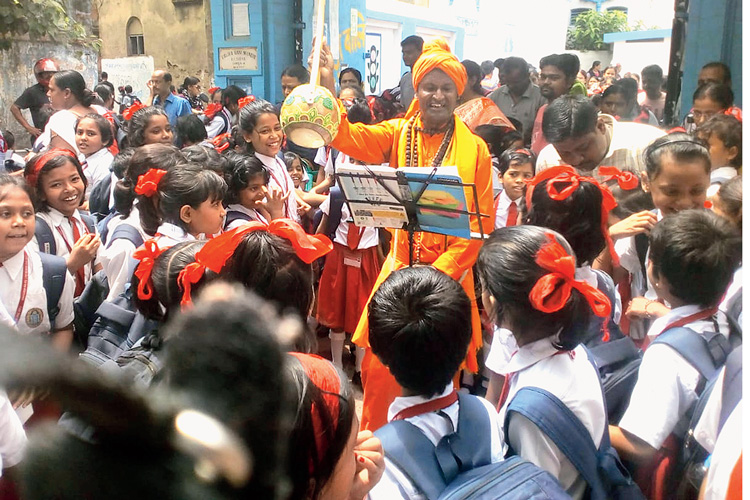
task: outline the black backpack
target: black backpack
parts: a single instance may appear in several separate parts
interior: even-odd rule
[[[130,285],[126,285],[125,291],[111,302],[103,302],[96,311],[96,319],[89,332],[86,350],[80,354],[81,358],[95,366],[102,366],[105,362],[117,359],[122,353],[131,348],[142,338],[158,327],[158,323],[148,319],[138,312],[132,299],[132,290]]]
[[[96,217],[98,223],[114,211],[109,209],[109,200],[112,180],[112,176],[110,174],[93,186],[89,195],[89,210],[92,215]]]

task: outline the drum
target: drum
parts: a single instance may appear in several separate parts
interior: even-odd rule
[[[304,84],[295,88],[284,101],[280,114],[280,120],[285,133],[292,142],[300,146],[315,149],[329,144],[336,135],[340,122],[340,111],[336,100],[329,90],[324,87],[311,84]]]

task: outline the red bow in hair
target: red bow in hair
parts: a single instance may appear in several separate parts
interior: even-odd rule
[[[128,121],[132,118],[133,114],[141,109],[148,107],[140,102],[136,102],[127,108],[122,114],[124,121]]]
[[[556,201],[561,201],[566,199],[577,190],[581,182],[588,182],[595,185],[600,189],[602,196],[601,221],[601,231],[605,238],[607,246],[614,264],[619,266],[619,258],[614,249],[614,245],[609,234],[608,224],[609,220],[609,212],[617,206],[617,202],[608,188],[599,184],[596,180],[590,177],[583,177],[578,174],[573,167],[562,165],[546,169],[527,182],[526,200],[527,210],[531,210],[533,191],[538,184],[547,180],[546,190],[550,198]]]
[[[622,171],[616,167],[612,166],[601,166],[599,169],[599,175],[603,177],[603,181],[606,182],[613,179],[616,179],[620,188],[624,190],[630,190],[635,189],[640,184],[637,176],[631,172],[626,171]]]
[[[133,255],[135,259],[140,261],[133,274],[138,277],[139,281],[137,293],[140,300],[147,300],[151,299],[153,292],[153,285],[151,277],[156,258],[165,250],[159,248],[155,239],[150,239],[144,242],[143,246],[137,249]]]
[[[209,88],[208,91],[209,95],[211,95],[216,91],[220,89],[220,87],[216,86]]]
[[[191,287],[200,281],[206,269],[220,273],[228,260],[233,254],[244,236],[250,232],[259,231],[267,231],[288,240],[292,245],[297,256],[304,262],[308,264],[330,252],[333,247],[331,240],[325,235],[310,235],[304,232],[301,226],[290,219],[275,219],[268,225],[261,222],[253,221],[218,236],[210,240],[196,253],[195,262],[183,269],[178,277],[178,282],[183,292],[182,305],[187,306],[192,302],[191,295]]]
[[[135,191],[136,194],[145,196],[150,198],[158,192],[158,186],[161,179],[167,173],[165,170],[157,169],[151,169],[146,173],[139,176]]]
[[[232,137],[230,133],[225,133],[217,136],[211,141],[214,146],[215,150],[220,153],[228,149],[230,144],[228,140]]]
[[[27,170],[24,174],[25,180],[28,185],[36,189],[38,180],[39,174],[48,161],[59,156],[65,156],[77,160],[77,156],[71,150],[60,148],[54,148],[41,155],[38,159],[31,164],[32,168]]]
[[[204,114],[209,120],[213,120],[213,119],[223,108],[222,104],[218,103],[211,103],[204,109]]]
[[[611,304],[606,295],[596,288],[583,281],[576,281],[575,276],[575,259],[565,251],[553,234],[547,233],[548,242],[541,247],[536,256],[535,260],[538,265],[549,272],[536,282],[529,295],[530,302],[535,309],[547,313],[552,313],[560,310],[566,305],[573,289],[578,290],[586,299],[596,316],[608,318],[611,312]],[[608,333],[605,329],[604,341],[608,341],[609,337]]]
[[[250,96],[243,97],[238,100],[238,108],[240,109],[256,100],[256,97],[253,95],[248,95]]]
[[[335,435],[340,413],[341,385],[340,375],[331,362],[317,355],[298,353],[288,353],[299,361],[311,383],[320,389],[328,418],[324,418],[322,412],[323,408],[319,408],[317,404],[313,403],[310,409],[313,426],[317,457],[309,457],[308,467],[311,474],[315,471],[316,465],[322,461]]]
[[[742,109],[735,106],[733,106],[725,110],[724,114],[726,115],[735,117],[741,124],[742,122]]]

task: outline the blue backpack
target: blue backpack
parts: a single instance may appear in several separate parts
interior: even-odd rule
[[[436,447],[416,426],[404,420],[391,422],[376,431],[375,435],[380,439],[387,458],[396,465],[429,500],[439,500],[479,499],[486,500],[565,499],[570,498],[555,479],[549,473],[518,457],[513,457],[497,463],[491,463],[490,421],[483,403],[475,396],[459,393],[459,407],[458,430],[443,437]]]
[[[42,264],[43,278],[43,285],[46,294],[48,318],[51,326],[53,326],[55,320],[59,313],[59,302],[64,288],[66,277],[68,273],[67,265],[64,258],[49,254],[43,253],[39,253]]]
[[[587,498],[594,500],[621,499],[641,499],[645,498],[621,462],[616,451],[611,445],[609,437],[609,429],[606,424],[598,450],[588,431],[572,411],[554,395],[543,389],[536,387],[524,387],[519,390],[509,404],[505,420],[505,434],[507,439],[511,413],[518,413],[532,422],[549,438],[572,463],[588,485]]]
[[[35,236],[41,253],[45,253],[55,255],[57,254],[57,250],[54,235],[51,228],[45,220],[36,215]],[[91,215],[80,212],[80,215],[89,233],[95,233],[95,219]]]

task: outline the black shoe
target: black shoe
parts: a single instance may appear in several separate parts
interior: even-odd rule
[[[351,381],[352,385],[355,385],[362,389],[362,387],[361,372],[356,372],[352,375],[352,379]]]

